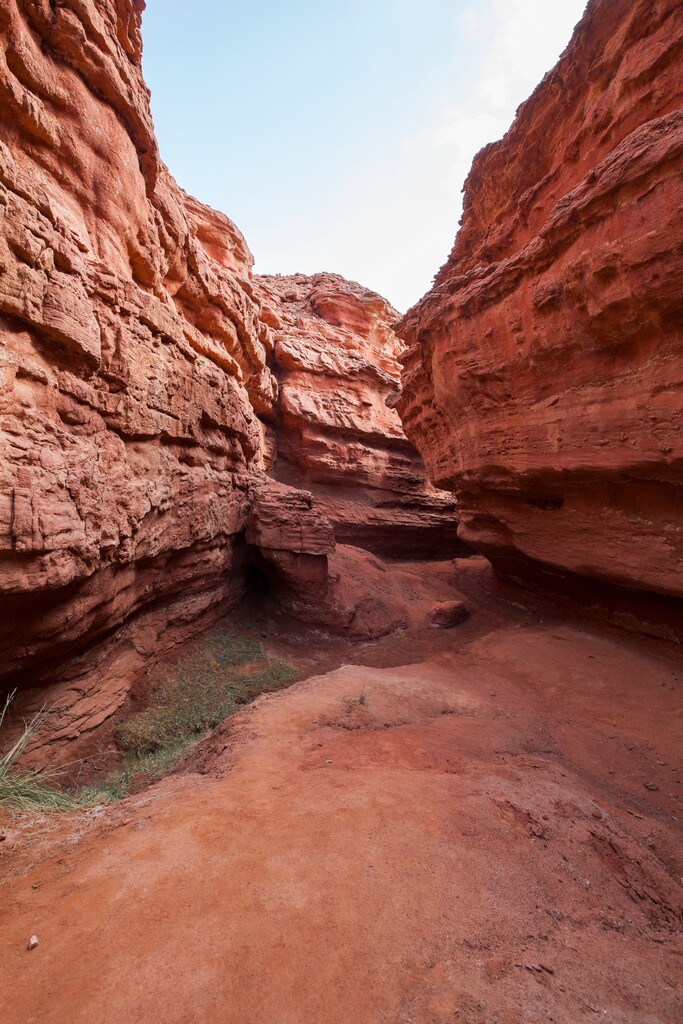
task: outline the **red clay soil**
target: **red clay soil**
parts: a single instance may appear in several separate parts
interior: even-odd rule
[[[181,772],[115,806],[97,807],[74,815],[4,819],[0,1018],[4,1024],[529,1024],[529,1022],[677,1022],[683,1019],[683,845],[681,839],[681,661],[614,634],[498,604],[494,625],[489,615],[486,634],[471,621],[454,630],[426,632],[412,645],[414,663],[384,668],[348,664],[261,699],[224,724],[188,756]],[[390,639],[364,649],[388,664]],[[411,661],[411,648],[397,639],[393,655]],[[430,637],[438,653],[422,661]],[[27,952],[28,937],[36,933],[40,945]]]

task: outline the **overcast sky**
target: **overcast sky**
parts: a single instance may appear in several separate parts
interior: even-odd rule
[[[223,0],[149,0],[144,17],[144,65],[162,157],[185,190],[230,216],[244,233],[256,259],[257,273],[338,272],[380,292],[403,312],[424,293],[451,249],[461,211],[461,188],[476,150],[505,134],[517,108],[556,61],[582,13],[586,0],[321,0],[252,0],[248,3]]]

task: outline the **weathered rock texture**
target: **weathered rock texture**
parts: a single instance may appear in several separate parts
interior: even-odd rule
[[[0,65],[0,431],[0,675],[6,679],[64,658],[116,630],[134,614],[156,607],[156,633],[178,618],[186,621],[223,601],[235,602],[240,596],[249,474],[261,468],[261,436],[256,414],[270,410],[278,388],[265,364],[271,343],[250,283],[251,255],[240,233],[229,220],[184,195],[159,161],[140,64],[140,0],[68,0],[59,4],[0,0],[3,53]]]
[[[675,0],[593,0],[562,58],[520,110],[507,136],[478,154],[465,186],[464,214],[454,248],[430,292],[405,318],[398,331],[408,343],[399,408],[407,433],[423,454],[433,481],[457,492],[461,538],[490,557],[501,572],[606,606],[625,623],[637,618],[641,628],[670,635],[680,629],[680,607],[659,598],[683,595],[683,353],[680,342],[683,313],[683,151],[682,71],[683,7]]]
[[[358,639],[377,638],[406,624],[409,601],[387,573],[385,565],[370,553],[351,546],[336,544],[333,527],[311,494],[268,479],[257,488],[247,525],[246,540],[255,549],[251,559],[267,575],[283,609],[299,620],[324,626]]]
[[[380,554],[411,558],[464,551],[456,536],[457,522],[453,497],[429,485],[421,459],[405,435],[397,412],[386,404],[400,390],[400,354],[404,347],[391,329],[400,316],[381,296],[334,274],[260,277],[264,314],[275,335],[273,368],[280,385],[274,425],[268,432],[270,472],[280,480],[310,490],[334,526],[337,541],[361,546]]]

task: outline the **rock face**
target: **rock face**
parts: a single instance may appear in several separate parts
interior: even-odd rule
[[[400,316],[381,296],[334,274],[260,277],[264,316],[274,333],[273,369],[280,385],[275,421],[268,433],[270,472],[279,480],[311,491],[333,525],[337,542],[357,545],[387,556],[415,558],[462,552],[465,546],[457,540],[457,519],[453,497],[430,486],[416,450],[405,436],[397,412],[387,404],[400,390],[400,354],[404,347],[391,329]]]
[[[406,624],[408,611],[405,599],[382,563],[369,552],[350,546],[336,544],[333,527],[311,494],[267,479],[257,488],[247,525],[246,540],[253,548],[252,560],[264,572],[285,611],[299,620],[327,627],[357,639],[370,639],[384,635]]]
[[[198,204],[179,189],[159,160],[140,63],[140,0],[68,0],[60,5],[0,0],[0,27],[4,43],[0,67],[0,328],[3,346],[0,355],[0,674],[4,680],[29,676],[116,631],[121,624],[155,606],[157,634],[178,618],[186,621],[221,602],[234,602],[240,597],[249,475],[262,467],[261,434],[256,414],[270,411],[278,389],[266,363],[272,344],[250,281],[252,258],[241,234],[228,219]]]
[[[466,183],[463,220],[452,252],[431,290],[402,321],[398,333],[408,343],[399,408],[407,434],[422,453],[433,481],[457,493],[462,539],[490,558],[501,573],[606,607],[619,622],[668,636],[681,636],[681,607],[669,599],[683,596],[683,353],[680,334],[683,311],[683,69],[681,55],[683,8],[674,0],[592,0],[563,57],[520,110],[507,136],[478,154]]]
[[[429,620],[434,627],[443,628],[451,628],[465,621],[469,616],[469,610],[463,601],[457,601],[440,602],[433,607],[428,614]]]
[[[295,615],[300,612],[309,617],[324,604],[327,592],[329,571],[328,556],[334,552],[336,545],[332,526],[316,506],[311,494],[267,480],[257,491],[247,524],[246,539],[257,555],[257,565],[262,566],[277,588],[280,598],[286,609]]]

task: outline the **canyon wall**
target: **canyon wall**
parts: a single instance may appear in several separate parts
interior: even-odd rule
[[[154,635],[178,618],[186,622],[221,601],[236,601],[240,596],[249,474],[262,466],[261,436],[256,413],[271,410],[278,388],[266,365],[270,342],[250,280],[252,257],[239,231],[228,219],[196,203],[178,188],[160,161],[151,123],[148,93],[141,77],[140,0],[71,0],[58,4],[0,0],[0,27],[4,42],[0,68],[0,328],[3,340],[0,355],[0,676],[5,680],[37,679],[43,664],[52,665],[117,630],[133,614],[155,607]]]
[[[466,183],[463,218],[452,252],[429,293],[405,316],[397,331],[410,347],[404,357],[403,390],[397,404],[407,433],[422,453],[433,481],[457,493],[461,538],[489,557],[500,573],[597,606],[617,622],[667,637],[683,637],[680,599],[683,595],[683,112],[683,7],[675,0],[592,0],[561,60],[520,108],[506,137],[478,153]]]
[[[274,335],[273,371],[278,378],[279,394],[274,423],[268,434],[269,472],[280,481],[311,491],[333,525],[337,542],[363,547],[383,555],[409,558],[447,556],[466,550],[458,539],[454,497],[429,485],[421,459],[404,434],[397,411],[387,405],[400,391],[400,355],[404,347],[391,329],[400,316],[381,296],[335,274],[260,277],[264,313]]]

